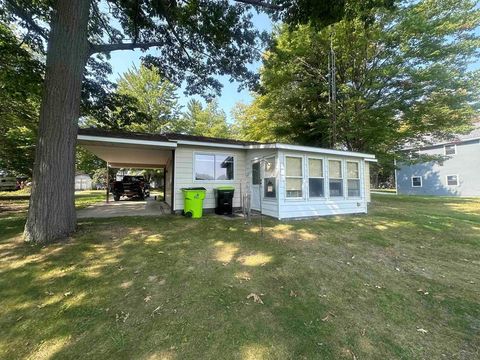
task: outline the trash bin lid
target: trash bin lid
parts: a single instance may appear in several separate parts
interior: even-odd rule
[[[233,186],[229,186],[225,185],[227,186],[221,186],[214,188],[217,190],[235,190],[235,187]]]
[[[180,190],[185,191],[206,191],[206,188],[202,187],[191,187],[189,188],[183,188]]]

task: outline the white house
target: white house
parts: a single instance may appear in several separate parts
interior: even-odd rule
[[[79,129],[78,143],[94,153],[108,163],[110,167],[121,168],[165,168],[165,200],[173,212],[180,212],[183,208],[183,195],[181,189],[188,187],[205,187],[207,191],[203,209],[211,209],[215,208],[214,188],[223,185],[232,185],[235,189],[233,206],[239,208],[244,194],[250,194],[252,208],[272,217],[280,219],[309,217],[367,212],[367,205],[370,200],[369,163],[376,162],[374,155],[354,152],[334,150],[314,147],[274,143],[269,144],[177,134],[147,134],[114,132],[95,129]]]
[[[75,175],[75,189],[76,191],[83,190],[91,190],[92,188],[92,178],[87,174],[81,173],[79,173]]]

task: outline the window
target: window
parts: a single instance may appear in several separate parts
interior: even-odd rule
[[[252,185],[259,185],[261,182],[260,166],[260,162],[256,162],[252,164]]]
[[[418,176],[414,176],[411,178],[412,186],[413,187],[422,187],[422,177]]]
[[[458,186],[459,184],[458,175],[447,175],[447,185],[450,186]]]
[[[302,157],[294,157],[286,156],[286,198],[301,198],[303,194],[302,191],[303,174],[302,167]]]
[[[359,167],[359,163],[357,162],[353,162],[347,161],[347,179],[348,197],[360,197],[360,184]]]
[[[308,158],[309,184],[309,197],[324,197],[324,185],[323,164],[323,160],[312,158]]]
[[[444,147],[444,151],[445,155],[455,155],[456,153],[456,145],[454,144],[452,145],[445,145]]]
[[[339,160],[329,160],[329,188],[331,197],[339,197],[343,196],[343,185],[342,162]]]
[[[276,185],[275,162],[275,157],[270,157],[265,159],[264,164],[264,198],[276,198]]]
[[[215,154],[195,154],[195,180],[234,180],[234,160],[233,156],[227,155]]]

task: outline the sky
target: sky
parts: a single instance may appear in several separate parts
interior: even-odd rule
[[[219,105],[226,114],[229,121],[233,121],[230,115],[232,109],[237,102],[249,103],[252,98],[247,90],[237,91],[240,84],[236,82],[230,83],[228,76],[217,77],[223,85],[221,96],[217,98]],[[139,50],[121,51],[112,52],[110,62],[113,72],[110,79],[115,83],[119,76],[134,66],[140,67],[141,61],[141,57],[146,54]],[[261,31],[266,31],[271,32],[273,25],[270,19],[267,15],[254,13],[253,22],[255,27]],[[186,105],[190,99],[195,98],[203,102],[202,98],[198,96],[193,96],[187,97],[183,94],[183,90],[179,89],[178,93],[180,105]],[[256,71],[260,68],[261,62],[257,62],[248,66],[251,70]],[[156,54],[153,50],[151,54]]]

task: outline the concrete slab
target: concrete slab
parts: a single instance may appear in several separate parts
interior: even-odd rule
[[[83,209],[77,210],[77,219],[88,218],[108,218],[113,217],[136,216],[160,216],[170,214],[170,207],[165,202],[157,201],[153,198],[148,198],[143,201],[128,200],[120,201],[112,201],[108,203],[104,202],[94,204]]]

